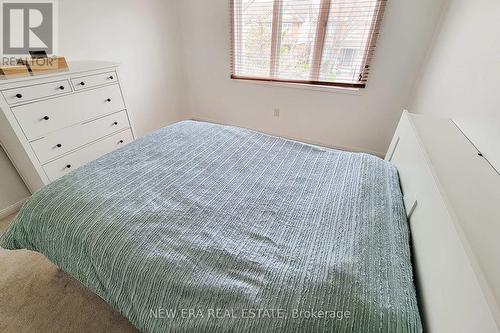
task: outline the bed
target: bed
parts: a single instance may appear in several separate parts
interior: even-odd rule
[[[397,170],[392,164],[370,155],[336,151],[274,137],[244,129],[192,121],[186,121],[172,125],[88,164],[37,192],[25,205],[7,233],[1,238],[0,245],[9,250],[26,249],[39,252],[102,298],[144,332],[422,332],[422,326],[416,297],[411,260],[409,230]]]

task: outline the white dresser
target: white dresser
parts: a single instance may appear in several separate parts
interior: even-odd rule
[[[425,327],[424,332],[437,333],[466,333],[473,332],[500,333],[500,241],[500,213],[498,206],[500,199],[500,176],[497,172],[457,126],[451,120],[404,113],[396,132],[387,157],[398,169],[412,233],[412,243],[419,304]]]
[[[0,142],[30,191],[33,192],[84,165],[108,153],[129,143],[135,139],[135,132],[123,96],[117,64],[108,62],[81,61],[69,63],[69,71],[0,81]]]

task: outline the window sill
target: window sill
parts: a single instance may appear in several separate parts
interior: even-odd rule
[[[305,84],[297,83],[279,82],[275,82],[252,80],[248,80],[236,78],[231,78],[231,82],[232,81],[239,83],[246,83],[251,84],[268,86],[272,86],[280,88],[287,88],[307,90],[335,93],[353,95],[362,95],[362,89],[358,88],[349,88],[330,86],[325,86]]]

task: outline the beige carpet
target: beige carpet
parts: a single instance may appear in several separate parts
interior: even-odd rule
[[[27,332],[119,332],[138,332],[132,325],[105,302],[55,266],[42,256],[33,252],[23,251],[6,251],[0,248],[0,332],[18,333]],[[13,217],[0,221],[0,234],[6,230]]]

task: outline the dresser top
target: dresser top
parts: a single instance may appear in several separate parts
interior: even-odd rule
[[[109,68],[114,68],[119,66],[119,64],[114,62],[103,61],[85,60],[80,61],[72,61],[68,62],[69,70],[63,71],[54,72],[43,74],[38,74],[27,76],[23,76],[7,78],[0,76],[0,86],[12,83],[20,82],[25,81],[29,81],[35,79],[40,79],[60,76],[63,75],[83,73],[85,72],[104,69]]]

